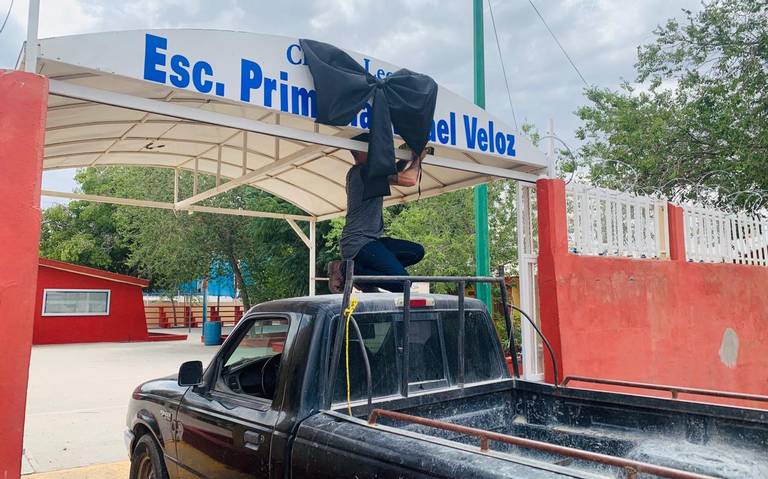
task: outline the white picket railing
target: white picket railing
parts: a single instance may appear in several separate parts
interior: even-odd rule
[[[566,187],[569,250],[574,253],[583,255],[616,256],[639,258],[669,258],[668,237],[667,206],[666,201],[644,196],[637,196],[622,192],[580,184],[570,184]]]
[[[768,266],[768,218],[741,214],[727,213],[719,210],[690,206],[682,206],[684,213],[685,243],[688,261],[723,263],[729,263]]]

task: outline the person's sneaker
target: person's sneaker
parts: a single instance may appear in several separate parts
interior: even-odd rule
[[[327,273],[329,280],[329,289],[331,293],[337,294],[343,292],[345,280],[344,269],[344,262],[340,260],[328,262]]]

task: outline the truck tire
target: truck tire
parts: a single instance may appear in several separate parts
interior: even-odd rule
[[[135,446],[131,456],[130,479],[168,479],[168,475],[161,450],[152,436],[147,433],[140,437]]]

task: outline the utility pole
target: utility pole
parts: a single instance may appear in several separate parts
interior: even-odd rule
[[[488,211],[488,188],[486,184],[474,186],[475,233],[476,275],[481,276],[490,276],[489,240]],[[485,104],[484,52],[483,4],[483,0],[473,0],[474,77],[474,101],[476,105],[484,109]],[[476,283],[477,296],[491,311],[491,285],[486,283]]]

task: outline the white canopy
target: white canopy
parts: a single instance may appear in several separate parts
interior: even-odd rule
[[[216,176],[218,187],[167,203],[131,199],[127,204],[205,211],[204,200],[239,185],[251,185],[286,200],[306,212],[307,217],[292,215],[292,219],[323,220],[345,213],[345,175],[352,162],[349,150],[365,150],[367,145],[349,139],[366,126],[367,112],[360,113],[351,126],[340,128],[313,123],[313,84],[296,39],[237,32],[200,30],[155,30],[87,34],[39,40],[37,71],[51,79],[44,157],[44,170],[106,165],[160,167],[187,170]],[[420,197],[425,197],[485,182],[496,176],[532,182],[547,169],[547,159],[527,139],[474,105],[441,87],[439,92],[433,136],[434,156],[426,157]],[[353,52],[348,52],[374,75],[383,77],[397,67]],[[394,188],[387,205],[417,199],[416,188]],[[45,192],[57,196],[75,196],[67,193]],[[95,202],[108,199],[91,197]]]

